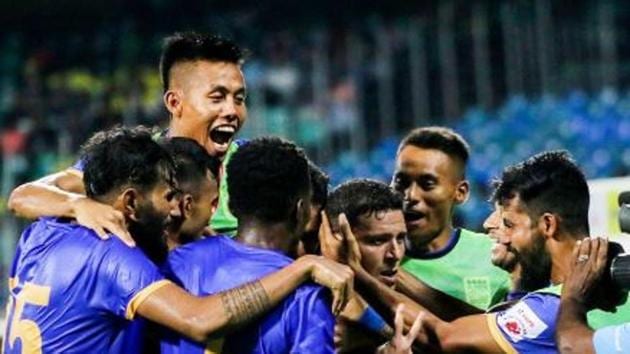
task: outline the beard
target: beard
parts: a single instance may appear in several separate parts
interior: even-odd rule
[[[165,238],[165,231],[167,224],[169,218],[158,212],[152,204],[140,206],[137,213],[138,217],[136,221],[131,221],[129,225],[129,230],[137,245],[146,255],[150,259],[155,263],[159,265],[165,262],[168,250]]]
[[[541,289],[549,286],[551,274],[551,256],[545,247],[545,240],[538,236],[530,248],[517,251],[518,262],[521,266],[521,277],[518,283],[519,290],[529,292]]]

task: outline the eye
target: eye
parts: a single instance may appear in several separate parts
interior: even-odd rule
[[[245,102],[246,98],[245,94],[236,94],[234,98],[235,103],[239,105],[243,104]]]
[[[401,192],[405,190],[409,185],[409,179],[402,175],[397,175],[394,177],[393,184],[393,188],[398,191]]]
[[[214,103],[218,103],[222,101],[225,97],[225,95],[219,92],[215,92],[209,95],[210,100]]]

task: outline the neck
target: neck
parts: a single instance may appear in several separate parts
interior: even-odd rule
[[[451,238],[454,229],[452,225],[448,225],[427,245],[428,252],[436,252],[441,250],[445,248],[448,244]]]
[[[183,117],[177,117],[171,116],[169,127],[169,137],[183,137],[195,140],[198,143],[205,148],[207,148],[206,143],[207,145],[209,141],[208,132],[206,129],[198,129],[198,127],[192,126],[188,124],[183,124]]]
[[[551,284],[558,284],[563,283],[573,267],[573,260],[572,253],[577,240],[586,237],[586,236],[561,235],[560,242],[555,242],[550,250],[552,259],[551,278]]]
[[[418,245],[412,245],[413,248],[410,253],[420,255],[428,253],[432,253],[437,252],[445,248],[448,244],[452,234],[453,230],[452,224],[444,227],[440,232],[427,243]]]
[[[290,254],[293,250],[293,246],[295,246],[297,238],[293,230],[285,223],[264,223],[257,220],[246,220],[240,219],[236,239],[240,242],[244,244],[265,249],[278,250],[286,254]]]

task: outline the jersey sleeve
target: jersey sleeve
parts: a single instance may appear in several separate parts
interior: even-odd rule
[[[593,342],[596,354],[611,353],[626,353],[630,352],[630,323],[626,323],[621,325],[604,327],[594,332]]]
[[[547,294],[537,294],[528,295],[513,306],[503,311],[488,315],[488,325],[492,335],[497,344],[507,353],[534,352],[542,352],[552,351],[556,348],[555,339],[555,329],[560,300],[558,296]]]
[[[144,254],[139,248],[130,248],[122,244],[119,240],[112,239],[106,242],[116,242],[117,244],[112,247],[104,258],[100,267],[105,268],[99,273],[104,275],[104,279],[99,279],[96,285],[102,288],[95,293],[103,296],[94,300],[98,302],[96,305],[111,313],[130,320],[134,318],[138,306],[150,295],[155,291],[168,283],[161,274],[156,266]]]
[[[333,336],[335,320],[330,308],[330,300],[326,289],[316,286],[309,286],[305,289],[301,289],[301,293],[296,299],[285,314],[290,328],[288,338],[292,341],[290,353],[305,353],[322,354],[334,353]]]
[[[80,172],[83,172],[85,167],[85,161],[83,158],[79,158],[71,167],[71,168]]]

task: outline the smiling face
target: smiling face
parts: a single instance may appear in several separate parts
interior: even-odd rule
[[[551,255],[546,246],[545,239],[538,226],[538,220],[533,220],[526,210],[519,197],[516,196],[502,203],[500,211],[500,222],[492,233],[506,249],[505,259],[509,261],[513,270],[520,268],[520,278],[517,282],[517,290],[532,291],[548,286],[551,279]]]
[[[403,214],[401,210],[387,210],[359,216],[355,226],[351,228],[358,242],[361,254],[361,264],[366,271],[390,287],[394,287],[396,280],[396,276],[400,262],[405,252],[406,229]]]
[[[421,247],[429,243],[439,236],[449,233],[453,208],[455,204],[462,203],[467,198],[468,190],[468,183],[463,179],[462,168],[461,164],[442,151],[435,149],[426,149],[407,144],[399,153],[396,160],[396,170],[392,182],[392,187],[403,194],[405,198],[404,208],[405,218],[410,240],[415,247]]]
[[[198,60],[193,62],[184,62],[176,64],[171,70],[171,85],[164,98],[167,109],[172,113],[171,129],[174,134],[194,139],[205,148],[210,155],[222,158],[225,154],[235,135],[245,123],[247,116],[247,111],[245,103],[245,82],[240,66],[235,63],[215,61]]]

